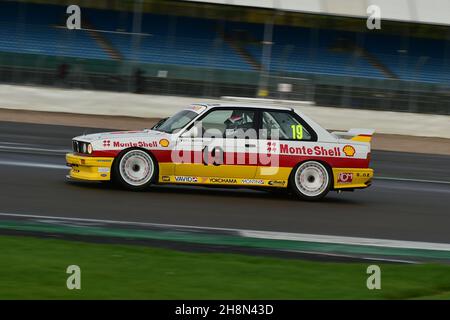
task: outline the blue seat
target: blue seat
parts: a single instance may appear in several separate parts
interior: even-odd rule
[[[270,66],[271,71],[278,74],[289,73],[299,73],[382,79],[387,77],[380,67],[380,63],[400,79],[436,83],[450,83],[450,63],[445,41],[416,38],[409,38],[407,48],[401,45],[402,39],[398,36],[375,33],[358,34],[349,32],[275,25],[273,32],[273,42]],[[251,71],[258,71],[248,60],[252,59],[258,64],[262,63],[262,42],[264,34],[263,24],[236,22],[186,17],[174,17],[145,13],[142,18],[141,36],[132,36],[134,13],[109,10],[88,9],[84,8],[82,14],[96,29],[112,31],[101,35],[127,60],[134,60],[144,63],[190,66],[217,69]],[[2,2],[0,13],[0,51],[93,59],[111,59],[108,53],[94,40],[88,31],[69,31],[64,27],[67,16],[64,6],[29,4],[20,4],[12,2]],[[366,50],[378,63],[369,60],[367,55],[354,53],[349,50],[337,50],[342,39]],[[243,56],[218,32],[219,28],[228,37],[233,35],[235,44],[242,47],[249,57]]]

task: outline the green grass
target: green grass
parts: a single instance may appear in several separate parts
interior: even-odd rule
[[[97,244],[27,237],[0,236],[0,299],[192,299],[400,299],[429,298],[450,299],[450,265],[416,265],[380,264],[382,275],[382,290],[367,290],[366,285],[368,263],[323,263],[289,259],[280,259],[229,254],[189,253],[138,246]],[[67,290],[66,285],[66,267],[73,264],[81,267],[81,290]]]

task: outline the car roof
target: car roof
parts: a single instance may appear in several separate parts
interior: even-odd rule
[[[244,104],[224,103],[216,103],[210,104],[212,103],[197,103],[191,105],[199,105],[204,106],[208,109],[210,109],[218,107],[222,107],[243,108],[258,108],[265,109],[280,110],[284,110],[291,111],[294,109],[290,107],[274,106],[255,104]]]

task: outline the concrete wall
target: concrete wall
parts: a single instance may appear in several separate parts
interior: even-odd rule
[[[5,85],[0,85],[0,108],[6,109],[40,111],[73,113],[95,115],[127,116],[144,118],[167,117],[184,108],[190,104],[203,102],[208,103],[247,104],[251,103],[248,99],[235,101],[211,100],[199,98],[153,95],[144,95],[125,93],[33,87]],[[264,104],[270,104],[290,106],[308,115],[327,129],[340,130],[347,130],[351,128],[373,128],[379,133],[408,135],[413,136],[450,138],[450,116],[378,111],[323,107],[292,102],[268,101]],[[258,101],[259,106],[264,103]]]

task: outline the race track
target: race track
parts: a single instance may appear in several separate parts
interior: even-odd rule
[[[331,192],[324,201],[317,203],[302,202],[285,195],[271,195],[263,191],[240,189],[217,189],[198,187],[168,186],[156,186],[145,192],[130,192],[117,189],[106,184],[91,184],[67,182],[64,154],[70,147],[71,138],[84,132],[89,133],[96,130],[70,127],[0,122],[0,174],[1,180],[0,213],[8,213],[145,222],[181,225],[291,232],[301,233],[450,243],[450,156],[431,155],[374,151],[372,157],[376,176],[388,179],[377,179],[369,189],[338,194]]]

